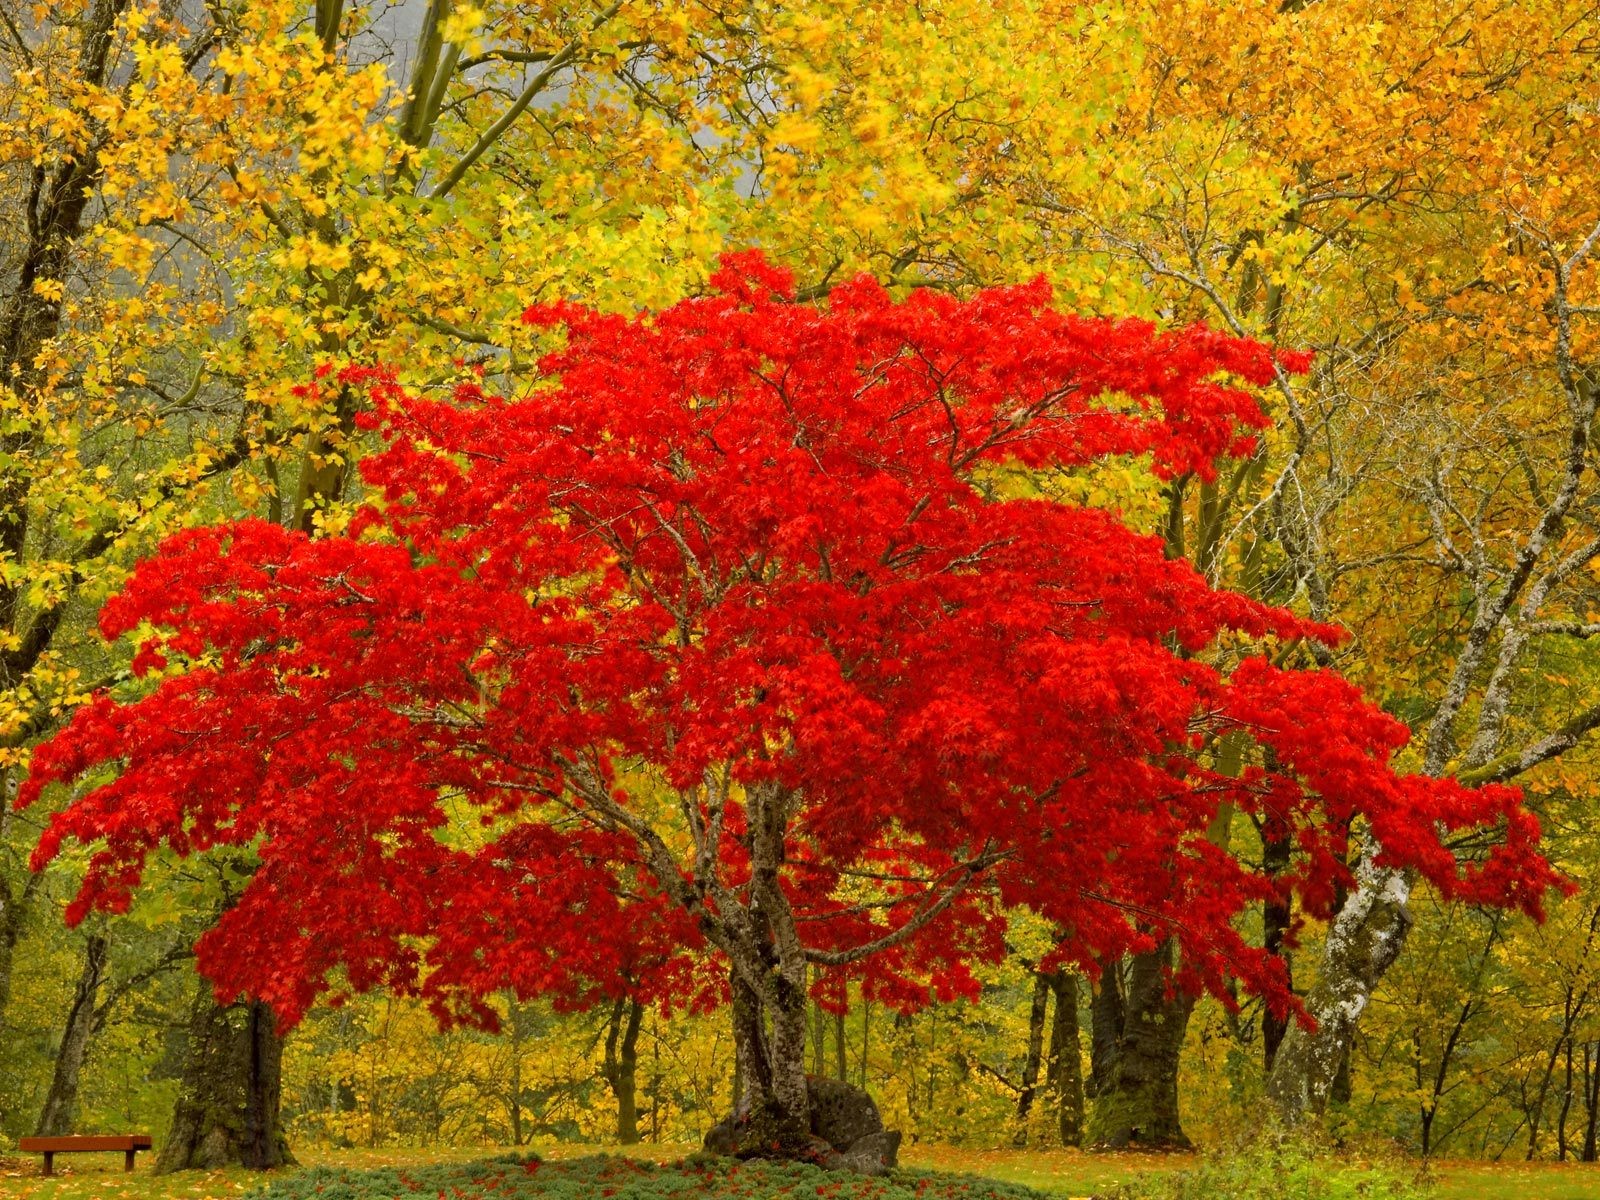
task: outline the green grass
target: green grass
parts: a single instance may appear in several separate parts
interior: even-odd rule
[[[1437,1164],[1433,1172],[1437,1183],[1431,1200],[1600,1200],[1600,1164],[1567,1163],[1563,1164],[1488,1164],[1467,1162]]]
[[[914,1196],[921,1200],[985,1196],[985,1190],[971,1191],[972,1179],[948,1179],[950,1175],[978,1177],[1059,1197],[1083,1197],[1103,1192],[1143,1172],[1170,1171],[1192,1166],[1193,1160],[1180,1156],[1098,1155],[1066,1150],[1023,1151],[907,1146],[901,1162],[925,1182],[924,1191],[866,1192],[875,1200]],[[131,1176],[121,1173],[120,1154],[61,1156],[56,1179],[40,1179],[38,1156],[0,1158],[0,1200],[239,1200],[262,1187],[261,1175],[236,1170],[155,1177],[147,1161]],[[1449,1162],[1434,1165],[1432,1200],[1600,1200],[1600,1164],[1494,1164]],[[393,1169],[417,1173],[455,1169],[498,1153],[481,1147],[434,1150],[299,1151],[304,1166],[278,1175],[273,1181],[286,1189],[312,1177],[311,1171]],[[536,1148],[548,1161],[541,1169],[551,1181],[588,1182],[571,1196],[600,1197],[615,1181],[592,1187],[593,1156],[602,1148],[562,1145]],[[644,1163],[676,1160],[692,1152],[693,1145],[629,1147],[626,1156]],[[840,1177],[823,1175],[810,1180],[810,1191],[788,1191],[788,1196],[816,1197],[816,1187],[840,1182]],[[493,1192],[496,1200],[530,1200],[540,1193]],[[659,1190],[652,1192],[616,1192],[613,1200],[631,1200],[644,1195],[673,1195]],[[738,1192],[715,1192],[702,1188],[678,1196],[738,1196]],[[986,1194],[1014,1199],[1027,1193],[992,1187]],[[743,1192],[752,1200],[784,1192]],[[272,1200],[288,1200],[297,1193],[284,1189]],[[744,1182],[764,1182],[752,1167]],[[325,1190],[317,1200],[337,1200]],[[843,1191],[833,1194],[842,1198],[860,1194]],[[417,1194],[432,1200],[437,1190]]]

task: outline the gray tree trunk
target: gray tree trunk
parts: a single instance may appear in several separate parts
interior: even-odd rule
[[[1317,1022],[1314,1031],[1291,1021],[1278,1048],[1267,1083],[1267,1097],[1287,1120],[1295,1121],[1324,1114],[1347,1054],[1359,1019],[1380,979],[1398,957],[1412,921],[1407,905],[1411,883],[1403,872],[1374,866],[1367,856],[1358,865],[1356,884],[1329,928],[1317,983],[1303,1000],[1308,1014]]]
[[[66,1020],[57,1053],[50,1087],[35,1129],[36,1136],[62,1136],[72,1133],[77,1116],[79,1086],[82,1069],[92,1042],[102,1023],[103,1011],[99,1007],[99,996],[105,977],[108,952],[108,941],[103,935],[91,935],[86,940],[83,965]]]
[[[234,1165],[264,1170],[294,1163],[280,1123],[282,1039],[277,1035],[273,1013],[258,1001],[223,1007],[216,1003],[210,984],[202,980],[192,1008],[187,1059],[171,1129],[158,1157],[156,1170],[211,1169]]]

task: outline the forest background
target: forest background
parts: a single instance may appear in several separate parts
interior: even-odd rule
[[[94,635],[96,608],[166,531],[251,513],[313,532],[339,528],[358,496],[355,390],[307,387],[318,367],[386,363],[421,392],[479,375],[513,388],[539,346],[515,318],[528,303],[565,297],[624,312],[700,292],[720,250],[757,246],[794,272],[807,299],[864,270],[893,288],[970,289],[1046,275],[1064,307],[1215,326],[1318,353],[1312,373],[1268,395],[1275,425],[1256,455],[1215,481],[1158,481],[1137,463],[1040,483],[1063,497],[1113,505],[1221,584],[1347,627],[1354,636],[1328,658],[1418,732],[1409,768],[1522,783],[1546,824],[1548,852],[1578,888],[1542,924],[1415,895],[1407,950],[1377,986],[1335,1090],[1334,1120],[1431,1154],[1595,1158],[1600,1106],[1600,889],[1591,729],[1600,724],[1600,679],[1588,644],[1600,631],[1600,498],[1588,442],[1596,405],[1600,9],[1578,2],[891,0],[561,3],[0,1],[0,769],[13,795],[35,744],[95,688],[128,681],[126,656]],[[157,885],[129,913],[64,927],[82,858],[28,871],[44,811],[0,814],[0,1138],[67,1129],[193,1126],[244,1046],[257,1062],[244,1088],[280,1093],[289,1144],[523,1144],[533,1138],[692,1140],[729,1108],[733,1066],[725,1021],[625,1002],[581,1013],[505,997],[502,1033],[438,1032],[418,1005],[380,995],[317,1011],[281,1045],[253,1005],[219,1008],[193,972],[189,947],[236,893],[246,865],[163,860]],[[854,989],[843,1010],[814,1012],[813,1071],[863,1082],[912,1139],[983,1146],[1116,1139],[1134,1122],[1167,1143],[1216,1141],[1260,1098],[1283,1028],[1249,1000],[1238,1013],[1151,992],[1153,961],[1106,963],[1099,981],[1034,970],[1047,941],[1022,929],[979,1001],[899,1013]],[[1320,930],[1266,905],[1246,932],[1289,959],[1302,989],[1316,984]],[[1140,1021],[1159,1085],[1129,1097],[1119,1058]],[[1236,829],[1230,850],[1270,869],[1293,851],[1266,830]]]

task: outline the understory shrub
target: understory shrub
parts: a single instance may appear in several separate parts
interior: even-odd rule
[[[1256,1133],[1202,1157],[1195,1166],[1178,1171],[1146,1173],[1112,1191],[1103,1200],[1425,1200],[1432,1188],[1417,1179],[1417,1166],[1381,1151],[1331,1147],[1309,1138],[1279,1130]]]
[[[689,1200],[765,1200],[790,1197],[811,1200],[1046,1200],[1044,1194],[1029,1188],[971,1176],[905,1170],[881,1179],[827,1171],[811,1165],[696,1157],[666,1166],[605,1155],[562,1161],[542,1161],[533,1155],[509,1155],[468,1163],[373,1169],[315,1168],[283,1178],[252,1194],[247,1200],[402,1200],[407,1197],[447,1197],[451,1200]]]

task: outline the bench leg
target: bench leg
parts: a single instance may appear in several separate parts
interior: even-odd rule
[[[53,1176],[53,1152],[46,1150],[43,1154],[43,1176],[48,1177]]]
[[[125,1172],[132,1172],[135,1168],[135,1149],[130,1148],[125,1151]]]

